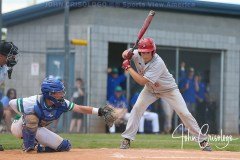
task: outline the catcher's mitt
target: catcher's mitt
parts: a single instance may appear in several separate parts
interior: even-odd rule
[[[112,106],[111,108],[109,105],[106,105],[106,106],[99,108],[98,115],[102,117],[103,117],[103,120],[104,118],[106,124],[110,127],[112,127],[114,122],[117,118],[114,110]]]

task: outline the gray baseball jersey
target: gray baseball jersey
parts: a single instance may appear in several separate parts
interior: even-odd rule
[[[145,78],[149,80],[149,81],[146,85],[146,86],[151,93],[160,93],[169,91],[173,90],[177,88],[177,85],[174,78],[173,78],[172,74],[170,74],[164,62],[161,57],[157,54],[154,54],[154,55],[151,61],[146,64],[144,62],[141,56],[139,55],[137,50],[134,50],[134,54],[132,58],[132,59],[134,62],[138,72],[141,75]]]

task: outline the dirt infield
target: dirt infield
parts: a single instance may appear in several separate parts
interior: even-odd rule
[[[178,160],[182,159],[187,160],[187,159],[198,160],[240,160],[240,152],[215,151],[211,152],[205,152],[193,150],[168,150],[146,149],[132,149],[128,150],[112,149],[73,149],[69,152],[49,153],[36,154],[36,152],[30,153],[25,153],[20,150],[9,150],[0,152],[0,160],[82,160],[80,159],[89,160],[102,160],[125,159],[150,159],[171,160]]]

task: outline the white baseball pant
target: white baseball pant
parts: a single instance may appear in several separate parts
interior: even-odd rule
[[[157,113],[149,112],[144,112],[144,114],[141,119],[140,122],[139,128],[139,132],[142,132],[143,134],[144,130],[144,125],[145,119],[148,120],[152,121],[152,130],[153,128],[152,132],[159,132],[159,122],[158,115]],[[115,133],[116,131],[116,127],[114,123],[113,126],[109,128],[109,132],[111,133]],[[129,117],[130,117],[130,113],[126,113],[124,117],[124,120],[127,121],[128,121]]]
[[[178,88],[171,91],[163,93],[155,94],[152,93],[148,91],[147,87],[145,86],[141,92],[136,102],[131,111],[129,119],[127,124],[126,129],[122,134],[122,137],[132,140],[134,140],[138,129],[140,120],[147,107],[158,99],[161,98],[167,102],[176,112],[184,124],[186,128],[188,128],[190,133],[194,136],[196,140],[198,140],[198,136],[200,142],[208,138],[207,137],[207,136],[202,134],[198,124],[195,119],[188,110],[185,102]]]
[[[158,114],[153,112],[145,111],[143,114],[142,118],[140,119],[139,132],[144,133],[144,125],[145,119],[153,122],[151,122],[152,124],[152,132],[156,133],[159,132],[159,121]]]

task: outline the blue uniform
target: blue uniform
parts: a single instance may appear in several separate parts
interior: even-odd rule
[[[114,95],[115,96],[110,97],[109,101],[108,102],[116,108],[127,108],[125,109],[129,108],[126,106],[128,106],[127,99],[123,95],[118,98]]]
[[[180,82],[186,78],[187,76],[186,71],[182,69],[181,69],[179,73],[179,82]]]
[[[2,103],[4,108],[6,108],[10,105],[9,104],[10,99],[6,96],[5,96],[1,99],[1,103]]]
[[[199,91],[197,92],[196,93],[197,96],[203,100],[205,100],[206,99],[205,94],[207,93],[206,86],[204,82],[200,82],[199,85]]]
[[[113,95],[114,97],[114,89],[118,86],[123,82],[126,80],[126,76],[123,74],[121,75],[116,78],[114,78],[110,75],[108,75],[107,90],[107,100],[109,100]]]
[[[182,93],[182,95],[184,99],[186,102],[187,103],[195,103],[196,101],[195,95],[196,93],[195,88],[195,84],[194,79],[192,79],[186,78],[181,81],[183,82],[180,82],[179,87],[180,89],[184,88],[187,83],[189,84],[189,88]]]

